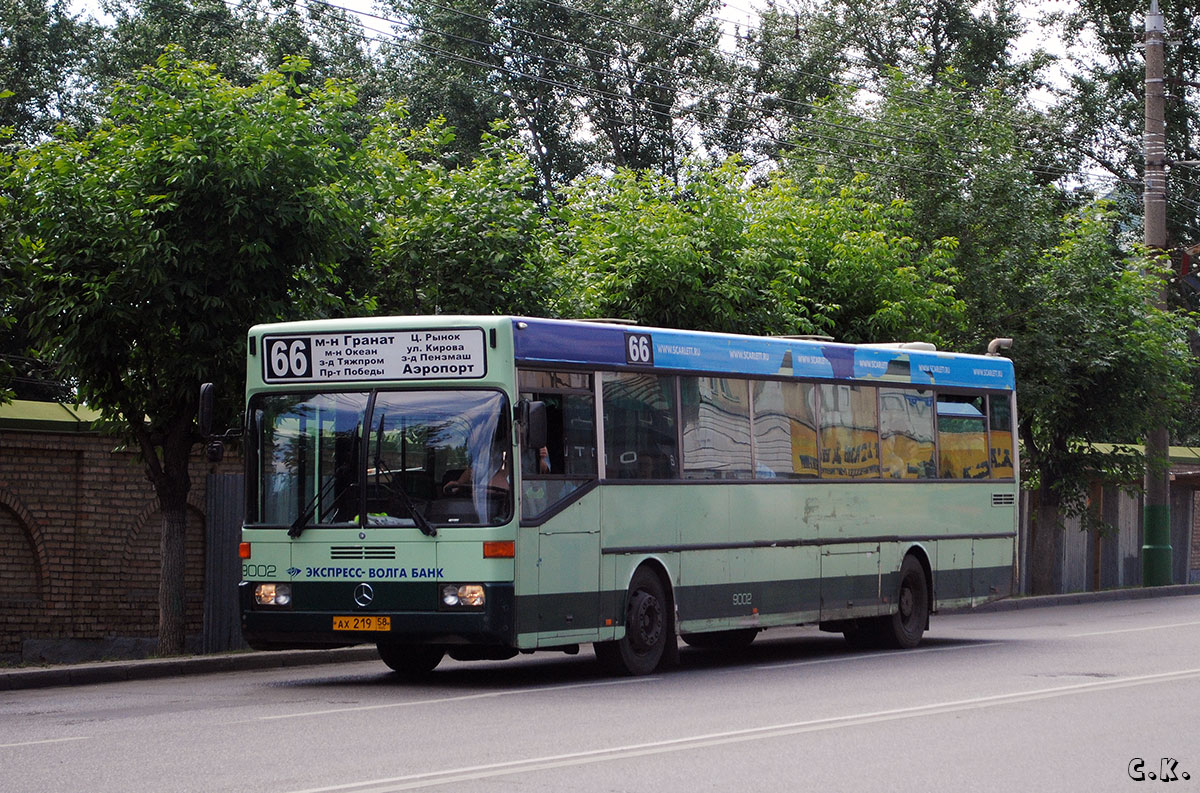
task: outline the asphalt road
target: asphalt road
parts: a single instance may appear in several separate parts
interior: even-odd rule
[[[1177,778],[1166,790],[1200,789],[1200,595],[942,616],[917,650],[853,652],[837,637],[808,629],[769,631],[737,655],[683,649],[680,669],[648,678],[601,677],[587,648],[578,656],[534,655],[503,662],[443,663],[433,677],[420,685],[402,684],[379,661],[248,671],[0,693],[0,791],[360,793],[423,789],[486,791],[898,791],[1065,791],[1158,790],[1163,769]]]

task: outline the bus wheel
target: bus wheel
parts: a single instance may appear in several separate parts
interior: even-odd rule
[[[918,645],[928,622],[930,607],[929,586],[921,563],[914,556],[910,555],[905,558],[900,570],[900,585],[897,598],[897,612],[882,619],[879,627],[882,641],[887,646],[903,649],[909,649]]]
[[[666,653],[668,642],[674,642],[674,637],[670,614],[670,605],[658,575],[643,567],[635,572],[626,597],[625,636],[619,640],[595,643],[594,650],[602,666],[609,671],[636,676],[650,674],[658,668]]]
[[[379,642],[377,648],[381,659],[392,670],[407,678],[416,678],[429,674],[440,662],[444,655],[444,649],[436,646],[395,644]]]

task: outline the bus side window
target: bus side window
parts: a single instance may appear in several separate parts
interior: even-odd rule
[[[547,444],[542,449],[521,449],[521,517],[532,521],[556,507],[597,476],[598,466],[596,449],[595,406],[592,374],[587,373],[522,370],[517,374],[521,398],[545,403],[547,418]]]
[[[988,453],[984,397],[943,393],[937,396],[937,420],[941,478],[956,479],[976,479],[989,477]]]
[[[878,453],[878,433],[876,388],[868,386],[833,384],[821,384],[820,388],[821,464],[821,477],[832,479],[862,479],[879,477],[880,472]]]
[[[988,396],[989,434],[989,452],[992,478],[1010,478],[1014,476],[1012,418],[1010,406],[1007,395],[993,394]]]
[[[681,416],[683,447],[683,476],[687,479],[752,479],[752,453],[749,390],[749,382],[742,379],[707,377],[682,377],[681,382]]]
[[[602,379],[605,447],[605,476],[616,479],[663,479],[676,477],[678,465],[676,430],[674,379],[669,376],[624,372],[605,372]]]
[[[884,478],[901,479],[922,479],[936,477],[935,450],[933,428],[933,397],[931,391],[882,387],[880,391],[881,463]]]
[[[753,396],[753,431],[755,446],[755,478],[814,478],[818,476],[817,431],[817,420],[815,416],[815,386],[810,383],[771,381],[755,381],[752,386]]]

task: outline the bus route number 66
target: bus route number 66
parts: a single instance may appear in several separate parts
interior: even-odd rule
[[[630,365],[653,365],[653,349],[651,341],[651,334],[641,333],[625,332],[625,345],[626,363]]]
[[[305,378],[311,376],[311,357],[308,338],[279,338],[271,340],[267,356],[271,379],[282,379]]]

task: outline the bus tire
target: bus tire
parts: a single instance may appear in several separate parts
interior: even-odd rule
[[[625,600],[625,635],[619,640],[595,643],[594,649],[598,662],[609,672],[634,676],[646,675],[655,672],[668,654],[668,643],[675,642],[671,607],[662,582],[654,572],[642,566],[633,575]]]
[[[930,610],[930,590],[923,566],[917,558],[911,554],[905,557],[900,569],[900,583],[897,595],[897,611],[880,620],[880,639],[884,646],[901,649],[910,649],[917,646],[921,640],[928,621]]]
[[[444,649],[438,646],[397,644],[380,642],[377,647],[381,660],[393,671],[406,678],[419,678],[431,673],[444,657]]]

